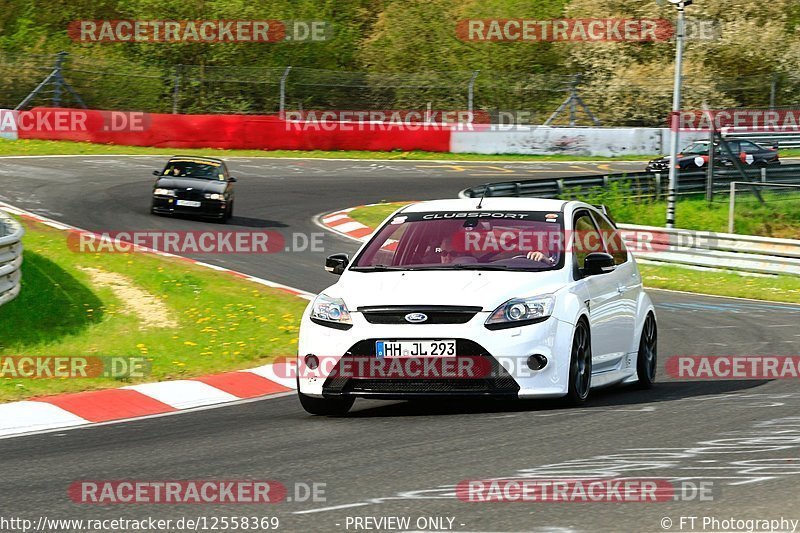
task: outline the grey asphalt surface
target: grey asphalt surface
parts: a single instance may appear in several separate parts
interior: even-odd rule
[[[556,402],[448,402],[439,404],[359,401],[348,418],[322,418],[306,416],[293,396],[103,426],[0,440],[0,517],[84,519],[279,516],[282,531],[366,531],[353,524],[354,517],[410,517],[409,530],[436,530],[416,520],[431,517],[452,517],[451,531],[720,531],[733,529],[702,520],[800,519],[797,477],[800,473],[800,395],[796,380],[676,381],[664,377],[663,363],[671,355],[797,355],[800,348],[800,307],[652,291],[660,322],[660,382],[653,390],[615,389],[597,392],[584,408],[564,408]],[[90,230],[203,229],[272,228],[286,235],[322,231],[312,221],[312,216],[367,202],[453,197],[461,188],[489,181],[633,169],[638,163],[616,163],[601,169],[590,163],[526,163],[509,164],[230,159],[229,166],[237,178],[236,214],[229,228],[208,222],[149,216],[150,171],[163,164],[164,157],[73,157],[63,158],[0,159],[0,200]],[[76,480],[123,480],[275,479],[290,487],[297,483],[325,483],[326,502],[285,502],[271,506],[81,505],[70,502],[66,488]],[[660,503],[466,503],[455,498],[453,487],[466,479],[561,476],[659,478],[688,483],[713,482],[713,501],[675,501]],[[258,256],[197,256],[203,260],[311,291],[319,291],[336,279],[321,270],[325,254],[355,251],[355,242],[326,232],[323,252],[282,253]],[[394,531],[381,525],[370,531]]]

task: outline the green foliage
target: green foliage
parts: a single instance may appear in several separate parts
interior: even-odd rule
[[[462,109],[466,106],[468,81],[476,70],[474,101],[478,111],[522,110],[535,112],[539,123],[565,98],[568,75],[584,73],[579,93],[606,126],[662,126],[670,109],[674,43],[548,42],[468,42],[457,37],[458,21],[474,18],[656,18],[675,21],[675,10],[668,3],[649,0],[460,0],[271,0],[267,2],[227,0],[8,0],[0,15],[0,107],[16,103],[42,79],[52,59],[32,55],[70,51],[69,79],[91,107],[171,111],[176,68],[183,68],[179,108],[181,112],[221,112],[272,113],[278,109],[278,81],[285,65],[293,66],[287,102],[290,109],[432,107],[442,109]],[[795,104],[800,82],[795,70],[800,62],[800,4],[795,0],[702,0],[687,9],[688,17],[718,23],[719,39],[690,41],[685,49],[684,108],[767,106],[772,80],[777,80],[777,105]],[[228,19],[326,20],[334,28],[330,41],[302,43],[76,43],[67,36],[68,23],[83,19]],[[366,73],[344,75],[340,71]]]

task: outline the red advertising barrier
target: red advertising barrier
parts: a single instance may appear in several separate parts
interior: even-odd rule
[[[118,145],[181,148],[261,149],[266,150],[370,150],[374,151],[417,150],[449,152],[451,131],[449,126],[429,125],[424,127],[405,124],[376,124],[328,123],[321,127],[317,124],[308,125],[302,122],[288,122],[276,116],[254,115],[181,115],[54,108],[35,108],[26,113],[24,127],[19,128],[18,137],[22,139],[62,140]]]

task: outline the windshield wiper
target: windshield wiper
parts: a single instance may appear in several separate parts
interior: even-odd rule
[[[399,271],[414,270],[416,269],[405,267],[396,266],[378,265],[374,265],[372,266],[357,267],[353,267],[349,270],[360,272],[365,272],[388,271]]]

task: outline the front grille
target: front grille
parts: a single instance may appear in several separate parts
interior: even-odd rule
[[[204,200],[204,194],[203,190],[193,189],[192,191],[188,191],[184,189],[176,189],[176,198],[184,200]]]
[[[415,393],[419,394],[466,393],[490,393],[493,389],[488,380],[476,379],[419,380],[405,379],[396,380],[392,379],[353,379],[343,388],[342,392],[347,393]]]
[[[411,313],[422,313],[427,316],[427,320],[415,324],[463,324],[468,322],[483,308],[472,306],[392,306],[390,307],[360,307],[356,310],[362,313],[365,319],[372,324],[411,324],[404,318]]]
[[[486,378],[405,379],[365,377],[350,377],[341,369],[345,358],[376,358],[375,347],[377,339],[367,339],[357,343],[350,348],[323,385],[323,394],[330,396],[343,396],[352,395],[361,396],[384,397],[455,395],[516,395],[520,387],[513,378],[497,361],[491,354],[480,345],[472,341],[464,339],[456,339],[456,349],[457,357],[485,357],[491,371]],[[382,339],[386,340],[402,340],[400,339]]]

